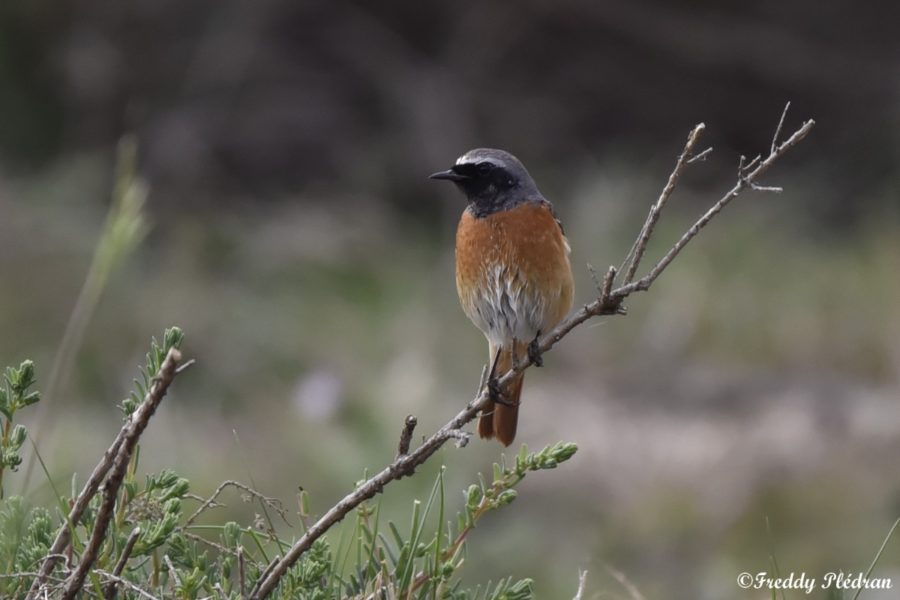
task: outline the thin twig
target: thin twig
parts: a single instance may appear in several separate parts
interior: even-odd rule
[[[594,267],[591,263],[585,263],[595,287],[598,291],[602,291],[602,284]]]
[[[69,577],[62,595],[62,600],[71,600],[80,591],[88,572],[91,568],[105,539],[110,520],[113,516],[117,493],[122,483],[134,449],[152,417],[174,379],[177,366],[181,359],[181,353],[177,348],[170,349],[142,403],[131,416],[115,458],[102,487],[102,497],[89,542],[84,551],[77,567]]]
[[[408,415],[405,420],[403,430],[402,430],[398,446],[398,452],[397,456],[402,456],[408,453],[414,431],[418,421],[414,415]]]
[[[247,485],[234,480],[226,480],[220,484],[210,497],[205,500],[185,522],[179,529],[183,530],[189,527],[202,513],[210,508],[224,506],[224,505],[217,502],[218,496],[228,487],[235,487],[258,499],[263,503],[271,508],[287,523],[286,515],[287,511],[279,499],[267,497],[258,491]]]
[[[168,554],[164,554],[164,561],[167,566],[170,576],[172,580],[177,588],[182,588],[182,582],[175,567],[170,558]]]
[[[739,177],[743,176],[743,173],[750,170],[762,159],[762,155],[758,155],[749,162],[745,164],[742,162],[746,160],[747,157],[741,156],[741,164],[739,168]]]
[[[764,186],[758,185],[754,183],[751,183],[750,188],[755,191],[775,193],[779,193],[783,192],[783,188],[779,186]]]
[[[482,390],[487,383],[488,379],[488,376],[490,368],[490,364],[485,364],[482,369],[482,372],[480,377],[479,384],[475,392],[476,396]]]
[[[162,600],[142,588],[125,579],[101,569],[96,569],[93,571],[111,582],[124,586],[133,591],[147,600]]]
[[[713,151],[713,147],[711,146],[687,160],[687,164],[691,164],[695,162],[704,162]]]
[[[116,564],[112,573],[116,577],[120,576],[125,567],[133,549],[141,533],[140,527],[135,527],[131,532],[128,538],[121,554]],[[116,581],[110,581],[107,585],[104,594],[105,600],[114,600],[117,594],[118,587]]]
[[[30,579],[38,576],[40,572],[33,572],[21,571],[23,572],[5,573],[0,573],[0,580],[7,579]],[[66,580],[60,577],[51,576],[46,577],[44,585],[46,585],[50,582],[61,584]],[[46,593],[46,589],[42,588]]]
[[[617,271],[614,266],[610,266],[605,277],[604,278],[599,297],[602,302],[607,302],[610,296]]]
[[[243,546],[238,546],[237,550],[238,562],[239,590],[240,598],[244,600],[246,599],[246,584],[245,580],[246,560],[244,554]]]
[[[609,573],[627,592],[631,600],[645,600],[644,597],[637,588],[627,577],[624,573],[607,564],[604,566]]]
[[[582,600],[585,588],[586,581],[586,577],[588,573],[585,569],[584,571],[579,571],[577,592],[573,599],[574,600]]]
[[[228,548],[225,546],[202,536],[193,533],[189,531],[181,531],[182,535],[189,539],[206,545],[214,549],[223,554],[229,554],[236,555],[236,551]]]
[[[260,576],[254,589],[259,586],[259,582],[269,577],[276,567],[283,559],[281,556],[276,555],[269,563],[263,571]],[[250,598],[253,599],[253,593],[251,589],[251,594]]]
[[[273,592],[288,569],[330,528],[363,502],[381,492],[390,482],[412,474],[444,444],[451,439],[458,439],[463,427],[473,421],[490,400],[490,390],[483,389],[455,416],[414,450],[396,458],[382,470],[361,484],[332,507],[299,538],[283,557],[274,559],[250,592],[249,600],[261,600]],[[595,299],[571,314],[538,341],[540,353],[547,352],[573,329],[594,316],[617,313],[623,300],[634,292],[647,290],[678,254],[723,207],[767,171],[780,157],[803,139],[815,124],[810,119],[799,129],[738,183],[697,221],[656,264],[646,276],[634,281],[627,280],[622,285]],[[670,195],[677,180],[703,127],[699,125],[692,130],[685,148],[660,198],[654,206],[637,239],[625,263],[634,277],[662,205]],[[530,357],[526,357],[497,379],[501,389],[532,364]],[[607,279],[611,288],[615,271],[608,271]]]
[[[196,363],[196,359],[192,358],[182,364],[178,366],[175,372],[176,374],[180,374],[187,369],[192,366]]]
[[[783,126],[791,103],[788,101],[785,106],[775,131],[772,141],[770,149],[770,155],[775,153],[776,149],[778,145],[778,139],[780,135]]]
[[[672,193],[683,171],[691,158],[691,152],[705,129],[705,125],[701,122],[690,132],[684,148],[678,158],[675,166],[657,201],[652,206],[641,232],[621,269],[625,269],[627,262],[627,269],[623,283],[628,285],[633,279],[639,267],[648,243],[662,210]]]
[[[750,173],[742,179],[704,214],[676,243],[648,274],[641,279],[619,288],[612,293],[613,298],[619,297],[623,298],[634,291],[646,291],[659,275],[672,261],[690,240],[694,238],[704,226],[732,200],[769,170],[774,163],[783,155],[806,137],[816,123],[812,120],[808,120],[789,138],[764,160]]]
[[[449,430],[447,433],[447,439],[456,439],[456,448],[461,448],[466,447],[471,437],[469,433],[464,431],[460,429],[455,430]]]

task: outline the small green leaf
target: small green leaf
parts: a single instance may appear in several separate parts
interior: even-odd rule
[[[500,493],[496,499],[495,503],[497,507],[503,506],[509,504],[514,500],[515,500],[518,494],[516,490],[512,489],[507,489]]]
[[[481,489],[477,484],[473,484],[468,487],[466,498],[466,505],[470,510],[474,510],[479,504],[483,495],[482,494]]]
[[[40,401],[40,392],[35,391],[31,392],[23,397],[21,405],[23,407],[29,406],[36,403]]]
[[[26,429],[23,425],[19,424],[20,425],[16,425],[10,435],[10,445],[17,450],[20,449],[26,438],[27,434]]]
[[[223,542],[226,547],[232,548],[236,548],[239,544],[242,534],[242,530],[238,523],[230,521],[223,526],[222,536]]]
[[[183,332],[179,327],[175,326],[165,330],[164,337],[164,350],[163,355],[167,354],[171,348],[180,348],[185,336]]]

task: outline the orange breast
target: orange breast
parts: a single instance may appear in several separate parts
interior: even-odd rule
[[[467,209],[463,214],[458,227],[456,241],[456,281],[461,304],[468,317],[478,326],[493,345],[506,345],[514,338],[521,341],[530,341],[539,332],[546,332],[558,323],[572,307],[573,285],[568,244],[557,221],[546,203],[529,202],[512,209],[477,218]]]

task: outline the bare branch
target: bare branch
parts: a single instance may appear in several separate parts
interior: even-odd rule
[[[58,561],[65,556],[64,552],[69,544],[71,531],[79,521],[92,498],[96,495],[101,483],[112,465],[114,460],[117,455],[129,423],[125,423],[111,445],[105,452],[91,474],[72,506],[64,524],[59,529],[52,545],[43,559],[43,563],[34,581],[27,597],[29,600],[34,598],[38,591],[55,567]]]
[[[246,577],[245,573],[246,569],[246,561],[244,553],[243,546],[238,546],[237,552],[238,560],[239,590],[241,600],[245,600],[247,598],[246,593],[246,583],[245,581]]]
[[[219,496],[227,487],[235,487],[258,499],[265,505],[271,508],[278,513],[282,520],[288,523],[287,518],[287,512],[280,500],[266,496],[249,486],[240,482],[233,480],[226,480],[220,484],[210,497],[203,501],[179,529],[183,531],[192,525],[203,512],[212,507],[223,506],[217,502]]]
[[[714,147],[708,147],[708,148],[690,158],[687,162],[687,164],[691,164],[695,162],[701,162],[705,161],[712,152]]]
[[[408,415],[405,420],[398,447],[398,452],[397,456],[402,456],[408,453],[413,433],[417,423],[417,418],[413,415]]]
[[[575,311],[539,340],[538,345],[541,354],[548,351],[578,325],[598,315],[622,313],[621,302],[634,292],[647,290],[678,254],[721,209],[742,191],[750,187],[785,153],[806,137],[814,124],[811,119],[766,157],[753,171],[738,179],[738,183],[706,212],[653,267],[648,274],[638,280],[632,281],[636,273],[661,209],[671,194],[704,127],[700,124],[692,130],[687,143],[660,197],[653,206],[637,239],[623,264],[628,266],[625,281],[620,287],[613,288],[616,271],[613,267],[607,272],[598,297]],[[454,417],[413,451],[398,456],[381,471],[361,484],[332,507],[313,524],[307,530],[282,557],[275,557],[249,593],[250,600],[261,600],[273,592],[288,569],[330,528],[363,502],[383,491],[384,486],[395,480],[411,475],[445,443],[452,438],[461,443],[469,438],[462,428],[473,420],[490,400],[490,393],[483,385],[477,395]],[[518,374],[531,366],[532,360],[527,356],[498,378],[498,385],[502,388],[509,384]]]
[[[648,274],[641,279],[623,286],[613,291],[612,298],[624,297],[635,291],[646,291],[655,280],[680,252],[699,232],[714,217],[732,200],[736,197],[745,189],[749,187],[775,163],[783,155],[806,137],[816,123],[812,120],[807,120],[795,133],[764,160],[750,173],[738,181],[736,185],[717,202],[698,220],[651,270]]]
[[[579,581],[576,594],[572,600],[582,600],[585,588],[586,581],[586,577],[588,573],[586,570],[578,572],[580,573],[578,579]]]
[[[627,577],[624,573],[614,568],[610,565],[604,565],[607,571],[627,592],[631,600],[646,600],[637,588]]]
[[[123,426],[110,446],[105,452],[91,474],[72,506],[66,518],[66,523],[59,529],[51,547],[43,558],[43,563],[26,598],[31,600],[54,568],[66,549],[69,545],[71,532],[98,491],[104,478],[112,466],[119,452],[122,442],[134,420],[134,414]],[[192,358],[175,369],[174,374],[178,374],[195,362]],[[161,394],[166,394],[164,389]]]
[[[20,579],[33,578],[38,576],[39,572],[35,572],[21,571],[23,572],[5,573],[0,573],[0,580],[7,579]],[[48,576],[45,580],[60,584],[64,582],[64,579],[52,576]]]
[[[107,579],[109,582],[121,585],[133,591],[147,600],[159,600],[161,599],[153,595],[131,582],[118,576],[101,569],[95,569],[95,573],[99,574],[103,578]]]
[[[196,359],[192,358],[182,364],[178,366],[175,372],[176,374],[180,374],[187,369],[192,366],[196,363]]]
[[[266,568],[262,572],[256,585],[254,589],[259,586],[259,582],[263,580],[268,578],[278,564],[282,561],[282,557],[276,555],[269,563]],[[250,597],[252,598],[252,594]]]
[[[90,540],[82,555],[77,567],[69,577],[62,595],[62,600],[71,600],[80,591],[87,573],[91,568],[105,539],[109,522],[113,515],[117,494],[123,480],[134,449],[174,378],[176,369],[181,359],[181,352],[173,347],[168,353],[143,401],[130,417],[119,447],[102,487],[102,500],[98,510]]]
[[[223,555],[230,554],[237,557],[237,551],[204,537],[193,533],[189,531],[182,531],[181,533],[187,538],[199,543],[213,548]]]
[[[112,573],[116,577],[120,576],[141,533],[140,527],[135,527],[130,534],[128,538],[125,546],[116,564]],[[116,580],[111,580],[107,585],[104,594],[105,600],[113,600],[116,596],[118,587]]]
[[[672,193],[683,171],[691,158],[691,153],[705,128],[705,124],[699,123],[690,133],[686,143],[667,182],[658,199],[652,206],[639,236],[622,266],[622,270],[627,269],[623,283],[627,284],[632,281],[639,267],[648,243],[662,210]]]
[[[778,145],[778,139],[780,135],[783,126],[791,103],[788,101],[785,106],[775,131],[772,141],[770,149],[770,155],[774,154]]]
[[[182,583],[177,571],[168,554],[164,554],[164,561],[168,569],[170,576],[177,587],[181,587]]]
[[[460,429],[456,429],[454,430],[450,430],[447,432],[446,439],[456,439],[456,448],[461,448],[466,447],[470,439],[470,434]]]
[[[287,571],[318,538],[360,504],[381,492],[386,484],[414,473],[416,468],[427,460],[446,442],[451,439],[459,439],[462,427],[472,421],[490,397],[485,389],[451,420],[413,451],[397,458],[380,472],[363,483],[353,492],[343,498],[314,523],[286,553],[283,557],[273,562],[251,591],[250,596],[251,600],[259,600],[269,595]],[[501,380],[501,384],[506,384],[513,377],[511,372]]]
[[[609,299],[614,281],[617,271],[614,266],[610,266],[604,279],[600,292],[600,297],[601,301],[605,302]]]
[[[779,186],[762,186],[751,182],[750,186],[753,191],[767,192],[774,193],[779,193],[783,192],[783,188]]]

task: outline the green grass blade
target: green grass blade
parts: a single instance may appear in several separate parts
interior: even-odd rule
[[[897,519],[893,524],[872,561],[863,578],[868,579],[876,566],[887,545],[892,537],[895,531],[900,523],[900,519]],[[857,590],[852,599],[853,600],[857,600],[863,588],[862,587]]]

